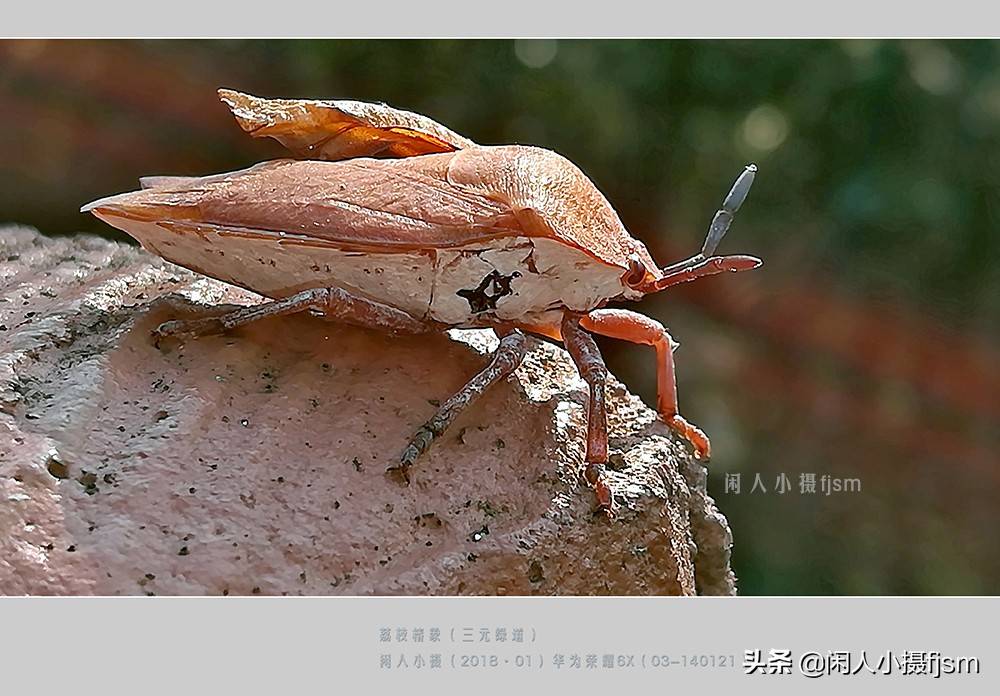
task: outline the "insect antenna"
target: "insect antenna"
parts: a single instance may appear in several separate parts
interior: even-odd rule
[[[757,169],[754,164],[749,164],[739,176],[724,201],[721,208],[716,212],[711,222],[701,251],[696,255],[661,269],[662,277],[656,281],[654,290],[658,291],[670,286],[726,271],[735,272],[752,269],[761,265],[761,261],[755,257],[742,255],[724,256],[714,256],[716,249],[728,231],[737,212],[744,202],[752,185]]]

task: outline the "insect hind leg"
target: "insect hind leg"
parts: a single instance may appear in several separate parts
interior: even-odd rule
[[[311,288],[285,298],[239,308],[218,316],[167,321],[159,325],[153,332],[156,342],[165,337],[190,338],[219,333],[271,317],[291,314],[303,311],[317,311],[328,319],[354,325],[377,329],[392,333],[414,334],[427,332],[432,329],[432,324],[417,319],[403,311],[380,303],[353,295],[340,288]]]

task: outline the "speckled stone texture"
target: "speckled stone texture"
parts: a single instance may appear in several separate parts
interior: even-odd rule
[[[497,339],[489,330],[397,338],[334,324],[307,314],[269,319],[224,335],[154,346],[148,332],[162,320],[205,313],[204,305],[260,301],[250,293],[190,273],[133,247],[90,237],[49,239],[28,228],[7,227],[0,237],[0,594],[366,595],[371,594],[734,594],[736,582],[728,564],[732,538],[727,522],[705,492],[705,471],[650,410],[615,381],[609,388],[613,488],[621,503],[617,520],[594,515],[594,496],[577,478],[584,448],[585,388],[564,350],[534,339],[519,371],[464,414],[415,466],[409,487],[385,473],[417,426],[484,364]]]

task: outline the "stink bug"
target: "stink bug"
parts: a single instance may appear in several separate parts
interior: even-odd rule
[[[603,389],[607,372],[591,332],[655,347],[657,358],[658,412],[669,426],[690,441],[698,458],[710,456],[709,438],[678,414],[672,339],[660,322],[627,310],[603,308],[611,301],[632,300],[705,275],[756,268],[761,261],[749,256],[715,256],[715,251],[750,189],[756,169],[752,164],[740,175],[711,224],[701,253],[660,269],[642,243],[630,236],[609,202],[574,164],[552,151],[523,145],[481,146],[423,116],[382,105],[351,101],[267,100],[228,90],[218,92],[246,133],[278,139],[295,158],[261,163],[245,170],[202,177],[150,177],[141,180],[142,190],[99,199],[82,208],[136,238],[149,251],[194,271],[253,291],[273,300],[216,317],[168,321],[156,328],[155,335],[189,337],[230,329],[265,317],[308,310],[333,320],[404,334],[470,327],[491,327],[501,339],[491,362],[416,431],[394,468],[404,473],[457,416],[492,385],[515,371],[526,350],[526,332],[563,341],[590,390],[584,478],[595,490],[600,506],[610,513],[614,504],[603,474],[609,451]]]

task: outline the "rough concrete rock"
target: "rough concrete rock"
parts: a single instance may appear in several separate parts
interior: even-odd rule
[[[206,312],[204,304],[256,302],[260,297],[172,266],[136,248],[89,237],[49,239],[28,228],[0,229],[0,592],[7,594],[696,594],[734,594],[734,578],[729,566],[731,534],[725,519],[705,492],[705,470],[640,401],[614,381],[607,396],[616,470],[610,477],[622,507],[616,520],[593,515],[594,497],[577,479],[584,446],[585,388],[563,349],[535,340],[516,375],[484,396],[416,465],[408,488],[385,473],[415,428],[484,363],[497,338],[489,331],[454,331],[446,335],[394,338],[301,315],[273,319],[224,335],[154,347],[148,331],[167,318]]]

